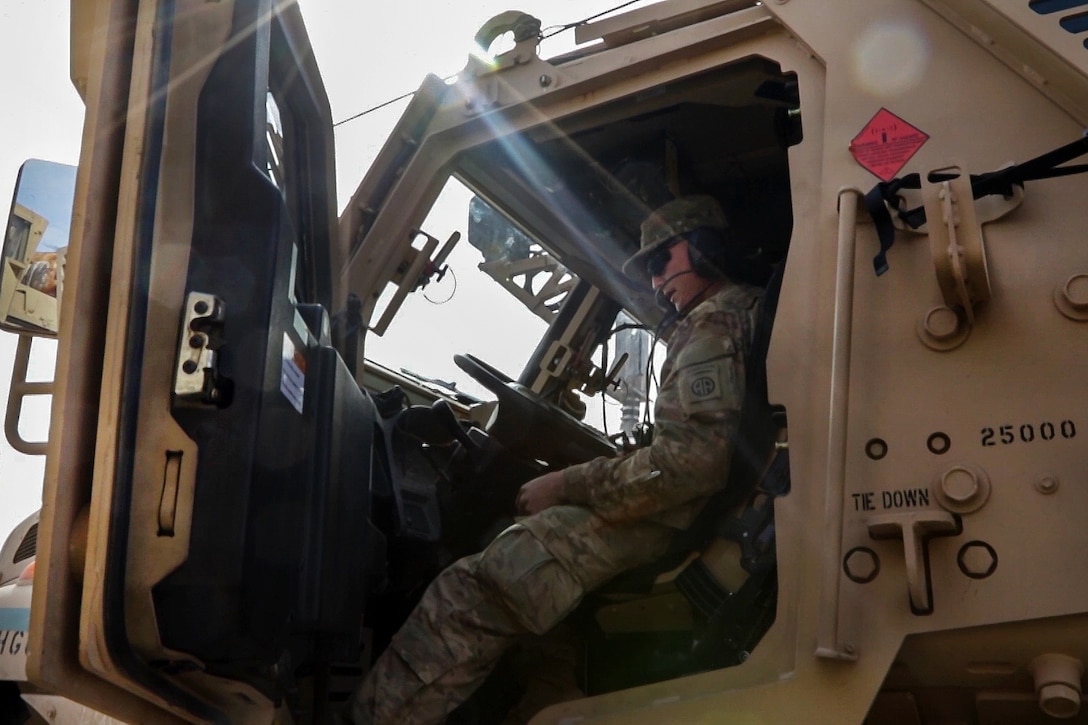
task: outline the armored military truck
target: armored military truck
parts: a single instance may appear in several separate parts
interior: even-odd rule
[[[579,25],[577,50],[555,58],[540,57],[541,21],[518,11],[496,16],[476,37],[484,49],[507,37],[507,51],[469,61],[457,79],[426,78],[344,210],[336,209],[330,107],[296,6],[257,0],[219,2],[102,0],[76,20],[94,28],[74,50],[73,74],[88,108],[59,315],[58,367],[30,623],[28,676],[39,686],[130,722],[327,722],[434,575],[455,558],[477,550],[512,519],[515,490],[534,475],[615,451],[648,428],[655,367],[673,322],[648,290],[621,274],[648,209],[684,193],[709,193],[722,204],[743,278],[766,288],[745,407],[746,470],[723,471],[723,495],[662,561],[590,595],[570,618],[583,643],[576,671],[585,696],[542,710],[534,722],[1014,723],[1081,722],[1083,664],[1088,655],[1088,595],[1080,575],[1088,545],[1083,365],[1088,353],[1088,268],[1080,210],[1088,185],[1077,160],[1088,148],[1088,15],[1076,0],[671,0]],[[518,681],[505,667],[455,718],[493,722]]]

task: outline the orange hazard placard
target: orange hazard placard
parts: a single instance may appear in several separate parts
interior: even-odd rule
[[[882,108],[850,142],[850,151],[859,164],[885,182],[890,181],[927,140],[929,136],[886,109]]]

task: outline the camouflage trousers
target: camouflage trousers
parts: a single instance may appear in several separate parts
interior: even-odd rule
[[[353,696],[349,717],[359,725],[420,725],[440,722],[484,681],[504,652],[526,634],[544,635],[576,607],[585,594],[627,569],[658,558],[666,551],[674,529],[648,520],[612,525],[581,506],[556,506],[524,519],[502,532],[483,552],[454,562],[431,583],[421,600]]]

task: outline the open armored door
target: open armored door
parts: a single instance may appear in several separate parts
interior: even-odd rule
[[[339,263],[333,244],[335,209],[330,111],[298,10],[294,3],[254,0],[228,2],[104,0],[96,6],[88,49],[87,111],[61,326],[57,382],[32,618],[31,678],[38,684],[126,720],[266,721],[278,706],[315,713],[298,678],[319,676],[329,663],[357,658],[359,625],[364,603],[373,407],[330,342],[330,317],[343,295],[332,286]]]

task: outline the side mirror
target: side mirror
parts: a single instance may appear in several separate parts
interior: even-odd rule
[[[59,306],[63,290],[65,253],[67,249],[75,187],[76,170],[74,166],[32,159],[25,162],[20,169],[6,229],[0,261],[0,328],[19,333],[52,336],[57,335]]]

